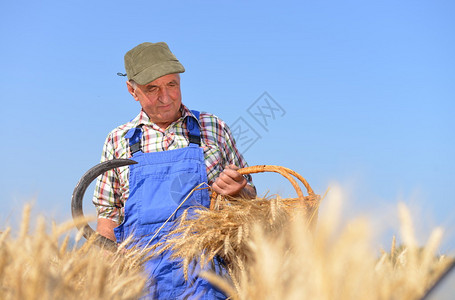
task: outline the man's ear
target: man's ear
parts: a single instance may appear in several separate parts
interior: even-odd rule
[[[132,84],[128,81],[126,81],[127,86],[128,90],[128,91],[133,97],[137,102],[138,100],[138,99],[134,88]]]

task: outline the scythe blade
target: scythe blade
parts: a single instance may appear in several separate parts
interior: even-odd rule
[[[73,219],[83,219],[84,215],[83,210],[83,199],[86,190],[93,180],[94,180],[100,175],[112,169],[137,163],[136,161],[128,159],[115,159],[113,160],[105,161],[89,169],[81,178],[74,189],[72,197],[71,210]],[[113,241],[99,234],[96,239],[96,243],[101,246],[113,250],[117,250],[117,244]],[[81,223],[80,221],[74,223],[79,230],[82,230],[83,236],[87,239],[91,237],[95,232],[86,221]]]

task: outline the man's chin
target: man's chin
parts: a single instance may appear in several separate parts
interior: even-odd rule
[[[163,122],[170,123],[177,121],[180,117],[180,113],[174,114],[176,113],[167,112],[165,112],[161,114]]]

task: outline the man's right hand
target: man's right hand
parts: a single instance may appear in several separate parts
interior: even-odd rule
[[[114,241],[116,241],[116,238],[114,232],[114,228],[118,226],[119,225],[115,222],[111,220],[103,218],[98,218],[97,221],[97,227],[96,231],[101,235],[105,237]]]

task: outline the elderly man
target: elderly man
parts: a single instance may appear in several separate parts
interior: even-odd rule
[[[124,241],[128,236],[133,235],[137,244],[142,246],[153,244],[169,231],[175,219],[186,209],[193,206],[209,206],[209,195],[207,189],[196,190],[182,205],[182,202],[194,187],[204,182],[208,183],[218,194],[235,196],[254,197],[256,193],[249,176],[245,177],[236,171],[240,167],[246,167],[246,162],[237,149],[229,127],[220,119],[212,114],[189,110],[182,102],[179,73],[184,73],[184,68],[163,41],[158,43],[143,43],[128,51],[125,56],[125,67],[128,78],[127,87],[129,92],[142,108],[140,112],[133,120],[116,128],[109,133],[103,148],[102,161],[123,158],[130,158],[138,162],[138,164],[109,171],[97,181],[93,202],[97,206],[98,218],[97,231],[102,235],[118,242]],[[188,282],[184,281],[178,262],[172,261],[168,253],[149,262],[146,267],[154,283],[150,289],[150,297],[161,299],[175,299],[197,297],[201,299],[211,299],[226,298],[208,283],[195,275]],[[165,222],[172,215],[171,222]]]

